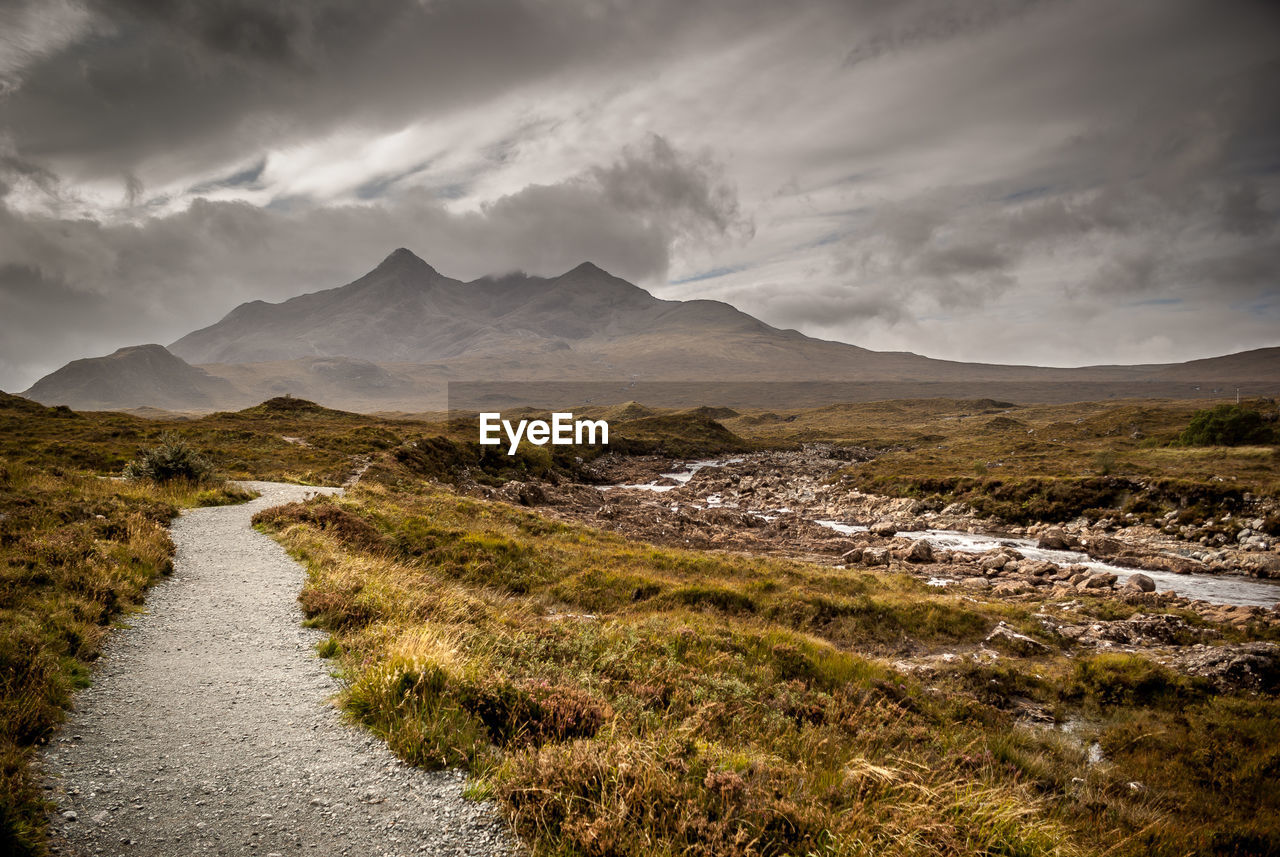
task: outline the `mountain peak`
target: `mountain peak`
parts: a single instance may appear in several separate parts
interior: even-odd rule
[[[418,271],[436,273],[430,265],[408,249],[401,247],[389,254],[377,267],[374,271]]]
[[[159,357],[163,359],[178,359],[162,345],[152,343],[148,344],[120,347],[108,357],[144,356]]]
[[[608,272],[604,270],[590,261],[584,261],[570,271],[566,272],[565,276],[576,274],[603,274],[609,276]]]

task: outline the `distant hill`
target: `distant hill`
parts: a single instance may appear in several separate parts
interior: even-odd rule
[[[190,365],[156,343],[122,348],[105,357],[76,360],[40,380],[22,395],[45,404],[64,404],[80,410],[105,410],[146,407],[168,410],[212,410],[242,401],[242,394],[229,382]]]
[[[366,275],[345,286],[309,293],[275,304],[256,301],[238,306],[217,323],[182,337],[165,349],[155,344],[123,349],[108,357],[76,361],[39,381],[25,394],[38,401],[87,409],[154,407],[175,410],[227,409],[276,396],[294,395],[351,411],[443,409],[445,385],[452,380],[514,382],[517,400],[527,381],[620,381],[614,401],[672,405],[805,406],[836,401],[938,396],[1045,401],[1154,396],[1191,398],[1244,383],[1252,395],[1280,393],[1280,347],[1181,364],[1059,369],[940,361],[907,352],[878,352],[774,328],[720,301],[666,301],[587,262],[552,279],[515,274],[463,282],[442,275],[408,250],[398,249]],[[737,391],[707,402],[691,387],[685,401],[649,401],[627,390],[638,384],[737,382]],[[753,385],[776,382],[768,391]]]

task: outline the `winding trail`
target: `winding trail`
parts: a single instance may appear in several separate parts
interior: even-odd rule
[[[485,855],[518,853],[492,807],[462,799],[461,772],[426,772],[400,763],[374,736],[344,723],[330,701],[339,686],[313,648],[324,634],[303,628],[296,599],[306,573],[277,543],[252,529],[249,520],[258,510],[335,490],[256,482],[246,484],[263,495],[249,504],[190,510],[173,523],[172,536],[177,548],[174,574],[149,592],[146,613],[129,618],[131,629],[115,632],[95,670],[93,685],[76,697],[76,709],[42,758],[48,789],[57,803],[51,846],[60,855],[130,855]]]

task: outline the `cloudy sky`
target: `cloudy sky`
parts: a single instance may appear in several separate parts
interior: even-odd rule
[[[143,342],[169,342],[251,299],[274,300],[351,281],[399,245],[409,247],[445,274],[464,279],[513,270],[556,275],[587,259],[666,298],[720,298],[775,325],[870,347],[961,360],[1059,365],[1182,360],[1280,343],[1280,5],[1268,0],[964,0],[312,0],[0,0],[0,389],[19,390],[68,360]]]

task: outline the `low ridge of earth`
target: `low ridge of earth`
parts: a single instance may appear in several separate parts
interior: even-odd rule
[[[147,613],[130,619],[131,628],[117,633],[95,671],[94,684],[76,698],[76,710],[42,759],[48,787],[59,808],[53,819],[52,851],[61,854],[176,855],[488,855],[516,853],[517,848],[492,807],[465,799],[460,772],[428,772],[400,763],[379,739],[344,722],[329,701],[339,686],[314,648],[323,635],[304,627],[296,598],[305,573],[275,542],[251,528],[250,519],[259,510],[335,490],[262,482],[244,483],[262,495],[251,504],[193,509],[174,522],[172,537],[177,548],[173,577],[150,592]]]

